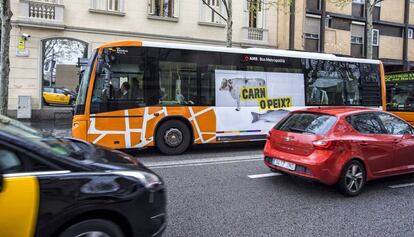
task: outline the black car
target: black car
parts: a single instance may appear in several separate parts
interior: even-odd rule
[[[164,184],[160,177],[127,154],[95,146],[80,140],[57,138],[26,126],[19,122],[0,115],[0,236],[15,237],[37,236],[42,237],[54,236],[65,237],[82,237],[91,236],[114,237],[149,236],[161,236],[166,226],[166,196]]]

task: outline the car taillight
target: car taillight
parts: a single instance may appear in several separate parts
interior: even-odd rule
[[[271,130],[267,133],[266,138],[268,140],[269,140],[272,134],[272,131]]]
[[[334,147],[335,143],[335,141],[329,140],[317,140],[312,142],[315,149],[319,149],[323,150],[332,149]]]

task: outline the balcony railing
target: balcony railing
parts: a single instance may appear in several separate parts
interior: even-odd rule
[[[63,29],[64,25],[64,9],[63,0],[20,0],[20,10],[18,20],[19,18],[19,24],[24,25],[38,26],[42,27]]]
[[[268,30],[266,29],[259,28],[243,27],[242,31],[243,37],[242,37],[244,41],[250,42],[253,43],[263,43],[267,44],[268,42]]]

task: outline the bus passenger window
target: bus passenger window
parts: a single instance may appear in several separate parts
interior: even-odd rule
[[[306,85],[306,101],[307,105],[363,105],[362,100],[360,95],[361,91],[361,74],[362,66],[357,63],[353,63],[334,61],[328,61],[312,59],[303,60]]]
[[[200,101],[201,105],[206,106],[214,106],[215,104],[215,71],[218,70],[237,70],[237,67],[232,65],[222,65],[208,64],[208,66],[207,67],[202,69],[201,72],[201,90]]]
[[[160,62],[159,67],[159,76],[160,94],[159,103],[165,105],[194,105],[197,101],[197,64],[193,63],[177,62]]]

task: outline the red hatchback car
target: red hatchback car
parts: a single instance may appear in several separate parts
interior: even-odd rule
[[[414,129],[411,125],[394,115],[376,110],[364,108],[346,107],[325,107],[321,108],[311,108],[292,112],[275,126],[269,133],[264,150],[265,164],[272,169],[315,180],[328,185],[337,184],[341,192],[346,195],[354,196],[359,194],[367,181],[383,177],[414,172]]]

